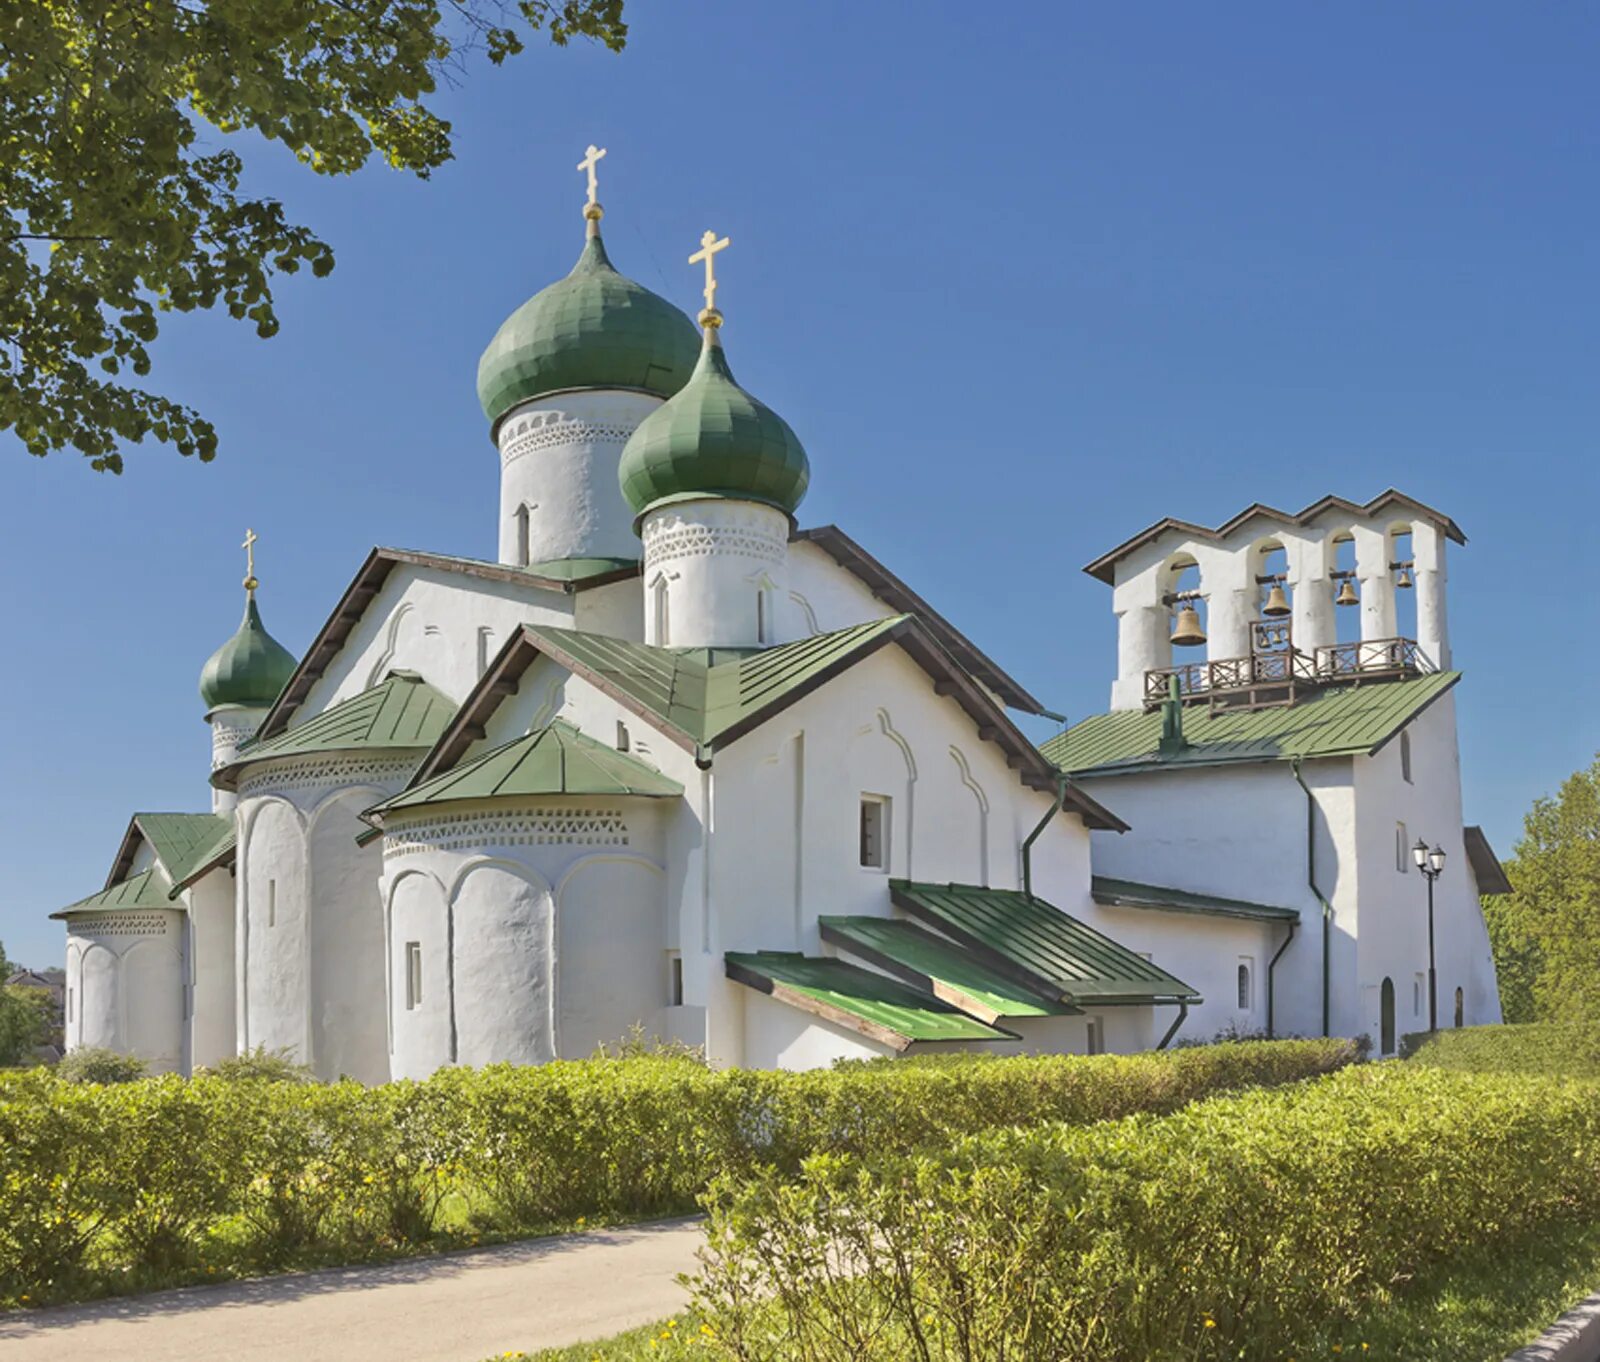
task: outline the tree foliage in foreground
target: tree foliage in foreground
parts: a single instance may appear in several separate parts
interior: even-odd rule
[[[497,64],[522,50],[521,23],[561,46],[580,36],[620,50],[627,36],[620,0],[0,0],[0,430],[12,429],[35,456],[74,446],[102,471],[122,471],[121,447],[151,437],[209,461],[217,449],[217,431],[198,411],[142,387],[162,314],[222,307],[266,338],[278,331],[272,280],[305,267],[322,277],[335,265],[331,246],[288,218],[281,203],[240,191],[246,162],[225,135],[250,130],[284,145],[317,174],[350,175],[374,157],[424,178],[451,157],[450,125],[427,108],[427,97],[475,50]]]
[[[51,1028],[50,1003],[44,989],[4,986],[3,982],[13,971],[13,965],[7,959],[3,946],[0,942],[0,1067],[8,1067],[31,1061],[35,1048],[49,1040]]]
[[[1541,797],[1526,816],[1524,835],[1506,869],[1515,893],[1483,900],[1499,977],[1503,1012],[1507,1021],[1551,1020],[1588,1021],[1600,1020],[1600,759],[1566,779],[1555,797]]]

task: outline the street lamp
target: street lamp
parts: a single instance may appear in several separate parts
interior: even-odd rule
[[[1434,883],[1442,873],[1446,857],[1442,848],[1436,845],[1430,850],[1420,837],[1412,848],[1413,861],[1427,881],[1429,962],[1428,978],[1429,998],[1429,1032],[1437,1031],[1437,1002],[1434,915]]]

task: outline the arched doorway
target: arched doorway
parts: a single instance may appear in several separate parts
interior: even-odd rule
[[[1461,1028],[1464,1024],[1464,993],[1462,988],[1458,986],[1455,990],[1454,997],[1454,1027]]]
[[[1392,980],[1385,976],[1381,986],[1381,1053],[1386,1056],[1394,1053],[1396,1048],[1395,1017],[1395,992]]]

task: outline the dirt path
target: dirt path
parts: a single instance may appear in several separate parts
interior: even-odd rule
[[[0,1316],[0,1356],[9,1362],[277,1362],[475,1362],[507,1350],[561,1345],[604,1337],[673,1313],[685,1302],[675,1274],[693,1270],[702,1235],[698,1220],[679,1220],[547,1239],[431,1258],[276,1277]]]

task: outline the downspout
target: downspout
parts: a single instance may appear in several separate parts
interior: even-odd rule
[[[1025,896],[1029,901],[1033,901],[1031,866],[1031,852],[1033,844],[1062,809],[1066,798],[1068,778],[1064,772],[1057,772],[1057,793],[1049,811],[1023,842],[1021,850],[1023,875],[1023,889]]]
[[[1275,1035],[1274,1014],[1274,970],[1280,959],[1294,938],[1298,925],[1298,919],[1291,919],[1288,924],[1288,932],[1284,941],[1271,958],[1267,967],[1266,982],[1267,1017],[1267,1036],[1270,1040]]]
[[[1302,777],[1301,760],[1298,756],[1291,759],[1291,767],[1294,777],[1306,794],[1307,802],[1307,882],[1322,911],[1322,1033],[1325,1038],[1331,1034],[1330,1019],[1330,965],[1332,906],[1319,890],[1316,879],[1315,836],[1315,822],[1316,802],[1313,793]]]
[[[1174,1021],[1161,1040],[1156,1048],[1158,1050],[1165,1050],[1188,1016],[1189,1004],[1186,1002],[1180,1002],[1178,1013]]]

